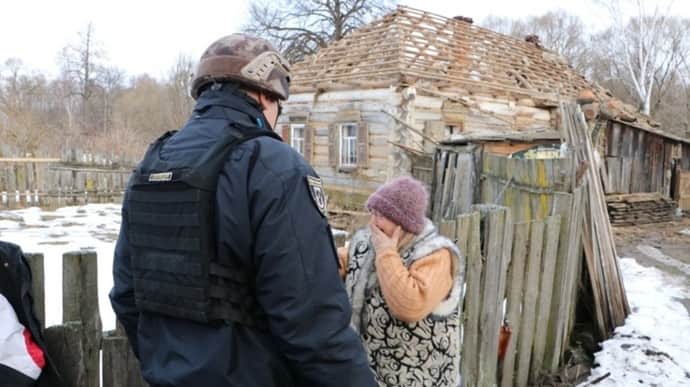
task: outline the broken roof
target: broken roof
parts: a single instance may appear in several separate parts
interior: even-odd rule
[[[460,87],[470,91],[509,92],[556,101],[565,97],[574,98],[582,88],[591,87],[585,78],[570,67],[564,58],[531,42],[498,33],[473,24],[466,19],[448,18],[400,5],[396,10],[322,49],[316,54],[294,65],[292,86],[296,89],[319,89],[330,83],[396,85],[424,81],[438,87]]]
[[[516,38],[475,25],[467,18],[450,18],[399,5],[396,10],[332,43],[318,52],[293,66],[291,92],[295,93],[342,89],[380,88],[393,86],[416,85],[452,93],[461,90],[471,93],[533,98],[539,106],[556,108],[561,100],[574,100],[582,90],[591,89],[597,101],[603,105],[614,99],[620,106],[609,119],[622,119],[629,125],[678,141],[689,141],[656,128],[660,126],[633,107],[620,102],[607,90],[589,81],[570,66],[565,58],[540,46],[537,40]]]

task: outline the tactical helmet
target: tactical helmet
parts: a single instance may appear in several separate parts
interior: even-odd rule
[[[222,81],[230,81],[265,92],[274,97],[285,101],[289,95],[290,72],[289,64],[273,47],[268,41],[258,38],[242,34],[233,34],[221,38],[210,45],[201,56],[191,88],[191,97],[197,99],[203,87],[210,83]]]

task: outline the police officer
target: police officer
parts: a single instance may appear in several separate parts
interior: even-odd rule
[[[113,267],[114,285],[109,298],[141,365],[143,376],[151,386],[257,387],[270,386],[349,386],[366,387],[375,385],[361,342],[349,325],[351,311],[348,299],[338,275],[336,253],[327,220],[321,180],[303,158],[272,132],[280,112],[279,101],[288,99],[289,65],[265,40],[235,33],[213,43],[201,57],[190,94],[198,101],[189,122],[178,132],[168,132],[151,145],[132,177],[123,203],[121,228],[116,247]]]

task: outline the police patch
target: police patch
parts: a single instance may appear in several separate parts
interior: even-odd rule
[[[316,177],[310,176],[306,176],[307,183],[309,188],[310,195],[314,203],[323,216],[327,218],[326,201],[326,197],[325,192],[323,188],[323,184],[321,179]]]

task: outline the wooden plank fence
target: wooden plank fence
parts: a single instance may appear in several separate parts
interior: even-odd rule
[[[63,324],[44,328],[44,336],[53,365],[59,374],[52,373],[42,376],[46,381],[46,386],[91,387],[143,387],[147,386],[142,377],[137,360],[130,348],[128,341],[121,327],[113,331],[103,333],[98,303],[97,256],[94,251],[67,252],[63,256],[63,298],[62,302]],[[43,267],[44,258],[42,254],[25,254],[32,270],[33,282],[34,306],[37,316],[43,325],[45,319],[45,279]],[[102,364],[99,358],[102,353]]]
[[[443,146],[436,149],[432,214],[446,236],[454,234],[459,246],[467,255],[467,265],[462,368],[466,386],[500,385],[504,387],[537,384],[547,375],[558,371],[570,342],[570,337],[574,326],[578,284],[583,260],[583,227],[587,180],[577,181],[577,169],[573,157],[550,159],[515,159],[483,152],[476,152],[476,148]],[[466,212],[458,203],[476,202],[496,208],[505,208],[512,219],[514,229],[502,246],[509,257],[505,266],[490,266],[496,258],[489,259],[485,249],[473,247],[467,241],[476,238],[467,230],[475,216],[476,205]],[[472,353],[483,354],[476,344],[493,339],[503,318],[512,326],[512,337],[503,361],[493,365],[483,362]],[[483,317],[474,302],[485,302],[487,281],[492,283],[499,279],[500,297],[491,304],[501,307],[489,320],[475,322],[476,316]],[[491,240],[490,231],[483,228],[478,233],[480,241]],[[476,326],[481,326],[492,332],[492,338],[487,338]]]
[[[0,208],[18,208],[32,206],[55,207],[90,203],[111,202],[120,199],[128,181],[132,168],[122,167],[118,164],[112,164],[105,163],[101,160],[96,160],[97,164],[89,165],[75,164],[57,159],[14,158],[16,159],[0,159]]]
[[[461,214],[468,213],[475,202],[476,190],[475,153],[477,149],[474,145],[460,147],[439,147],[434,155],[434,168],[432,176],[432,191],[433,195],[431,206],[432,219],[438,221],[442,219],[452,219]]]
[[[574,295],[579,268],[575,263],[580,257],[569,240],[577,240],[577,230],[573,230],[573,237],[563,238],[561,227],[581,224],[576,216],[574,222],[557,214],[538,220],[514,222],[509,208],[493,205],[475,205],[470,213],[460,215],[453,219],[442,219],[439,228],[441,233],[454,240],[466,258],[464,308],[462,317],[463,333],[461,366],[464,386],[523,386],[538,383],[543,374],[553,371],[552,363],[560,360],[565,348],[546,332],[562,327],[558,332],[572,329],[574,316],[570,313],[576,301]],[[512,336],[504,359],[500,361],[497,356],[499,328],[505,318],[512,328]],[[559,251],[569,251],[573,253],[559,258]],[[574,203],[582,203],[578,198]]]

